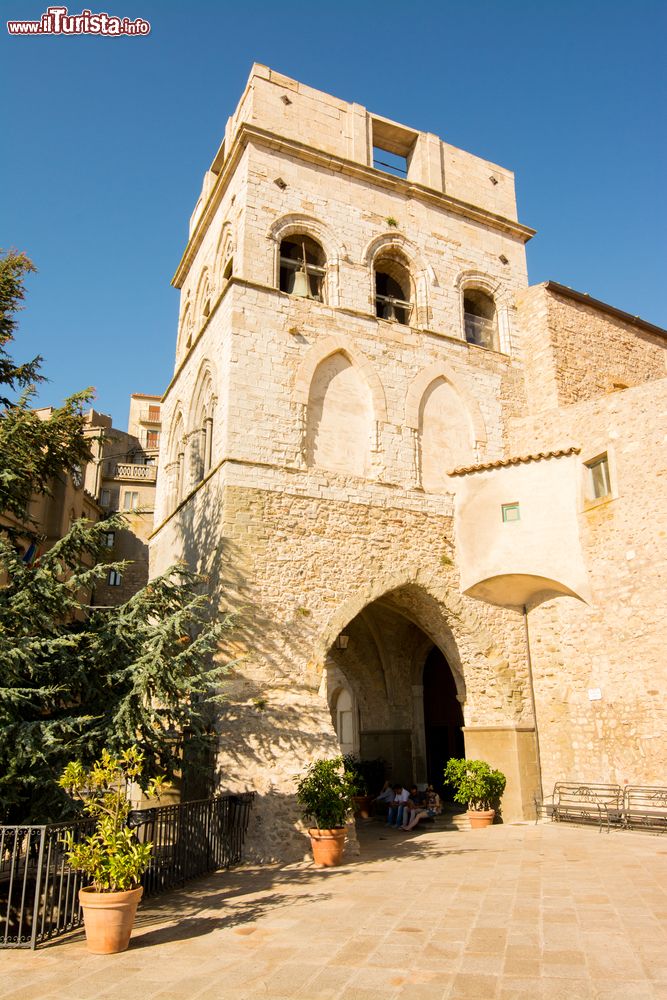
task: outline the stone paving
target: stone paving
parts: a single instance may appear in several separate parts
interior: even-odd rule
[[[371,823],[359,833],[363,854],[335,870],[317,870],[310,864],[240,868],[198,881],[185,890],[143,903],[129,952],[106,958],[87,954],[81,933],[33,952],[0,953],[0,996],[5,1000],[226,1000],[292,1000],[475,1000],[523,998],[542,1000],[653,1000],[667,997],[667,837],[625,832],[599,833],[595,830],[553,824],[497,826],[484,831],[417,830],[409,836]]]

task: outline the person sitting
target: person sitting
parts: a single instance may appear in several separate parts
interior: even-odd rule
[[[430,815],[433,817],[442,813],[442,806],[440,798],[437,792],[436,792],[431,784],[428,784],[426,791],[426,796],[427,800],[426,804]]]
[[[394,791],[389,781],[385,781],[379,794],[375,797],[374,802],[383,803],[389,804],[393,802],[394,796]]]
[[[386,825],[391,826],[400,827],[402,823],[405,806],[410,797],[409,792],[400,784],[393,785],[393,799],[389,808]]]
[[[433,818],[441,813],[442,809],[440,799],[432,785],[428,785],[426,791],[422,793],[418,793],[418,800],[415,804],[415,807],[410,809],[409,817],[406,810],[404,814],[406,818],[402,827],[403,830],[411,830],[418,824],[421,819],[428,818]]]
[[[415,825],[414,818],[425,811],[426,807],[426,793],[419,791],[416,785],[412,785],[410,789],[408,801],[404,810],[402,829],[405,830],[410,829]]]
[[[394,791],[389,781],[385,780],[380,793],[373,798],[373,814],[383,814],[388,807],[393,802],[394,796]]]

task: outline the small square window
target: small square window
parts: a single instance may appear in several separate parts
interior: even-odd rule
[[[119,571],[111,569],[108,573],[107,582],[109,586],[120,586],[122,583],[122,575]]]
[[[108,489],[102,489],[100,496],[100,505],[103,507],[109,507],[111,503],[111,491]]]
[[[502,519],[504,523],[516,522],[520,520],[520,507],[518,502],[514,502],[501,505]]]
[[[115,541],[115,531],[111,531],[107,532],[103,535],[103,546],[107,548],[113,548]]]
[[[124,498],[123,509],[127,511],[130,510],[136,510],[139,505],[139,491],[125,491]]]
[[[611,482],[610,477],[608,456],[606,453],[589,462],[585,463],[587,471],[587,496],[589,500],[594,500],[603,499],[611,496]]]

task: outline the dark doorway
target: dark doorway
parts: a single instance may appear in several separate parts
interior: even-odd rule
[[[456,697],[456,685],[451,671],[444,654],[435,646],[428,655],[423,670],[423,690],[427,769],[428,779],[440,793],[443,787],[443,773],[445,765],[451,757],[461,758],[465,756],[462,728],[464,723],[461,706]],[[445,793],[445,798],[451,797]]]

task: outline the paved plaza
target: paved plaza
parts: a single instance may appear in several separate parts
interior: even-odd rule
[[[472,1000],[527,998],[574,1000],[650,1000],[667,997],[667,836],[578,828],[552,824],[497,826],[485,831],[418,830],[408,835],[371,823],[360,831],[362,854],[337,870],[317,870],[311,865],[244,867],[215,875],[143,905],[129,952],[105,958],[87,954],[82,933],[33,952],[3,952],[0,956],[0,996],[5,1000],[184,1000],[238,1000],[303,998],[309,1000]]]

